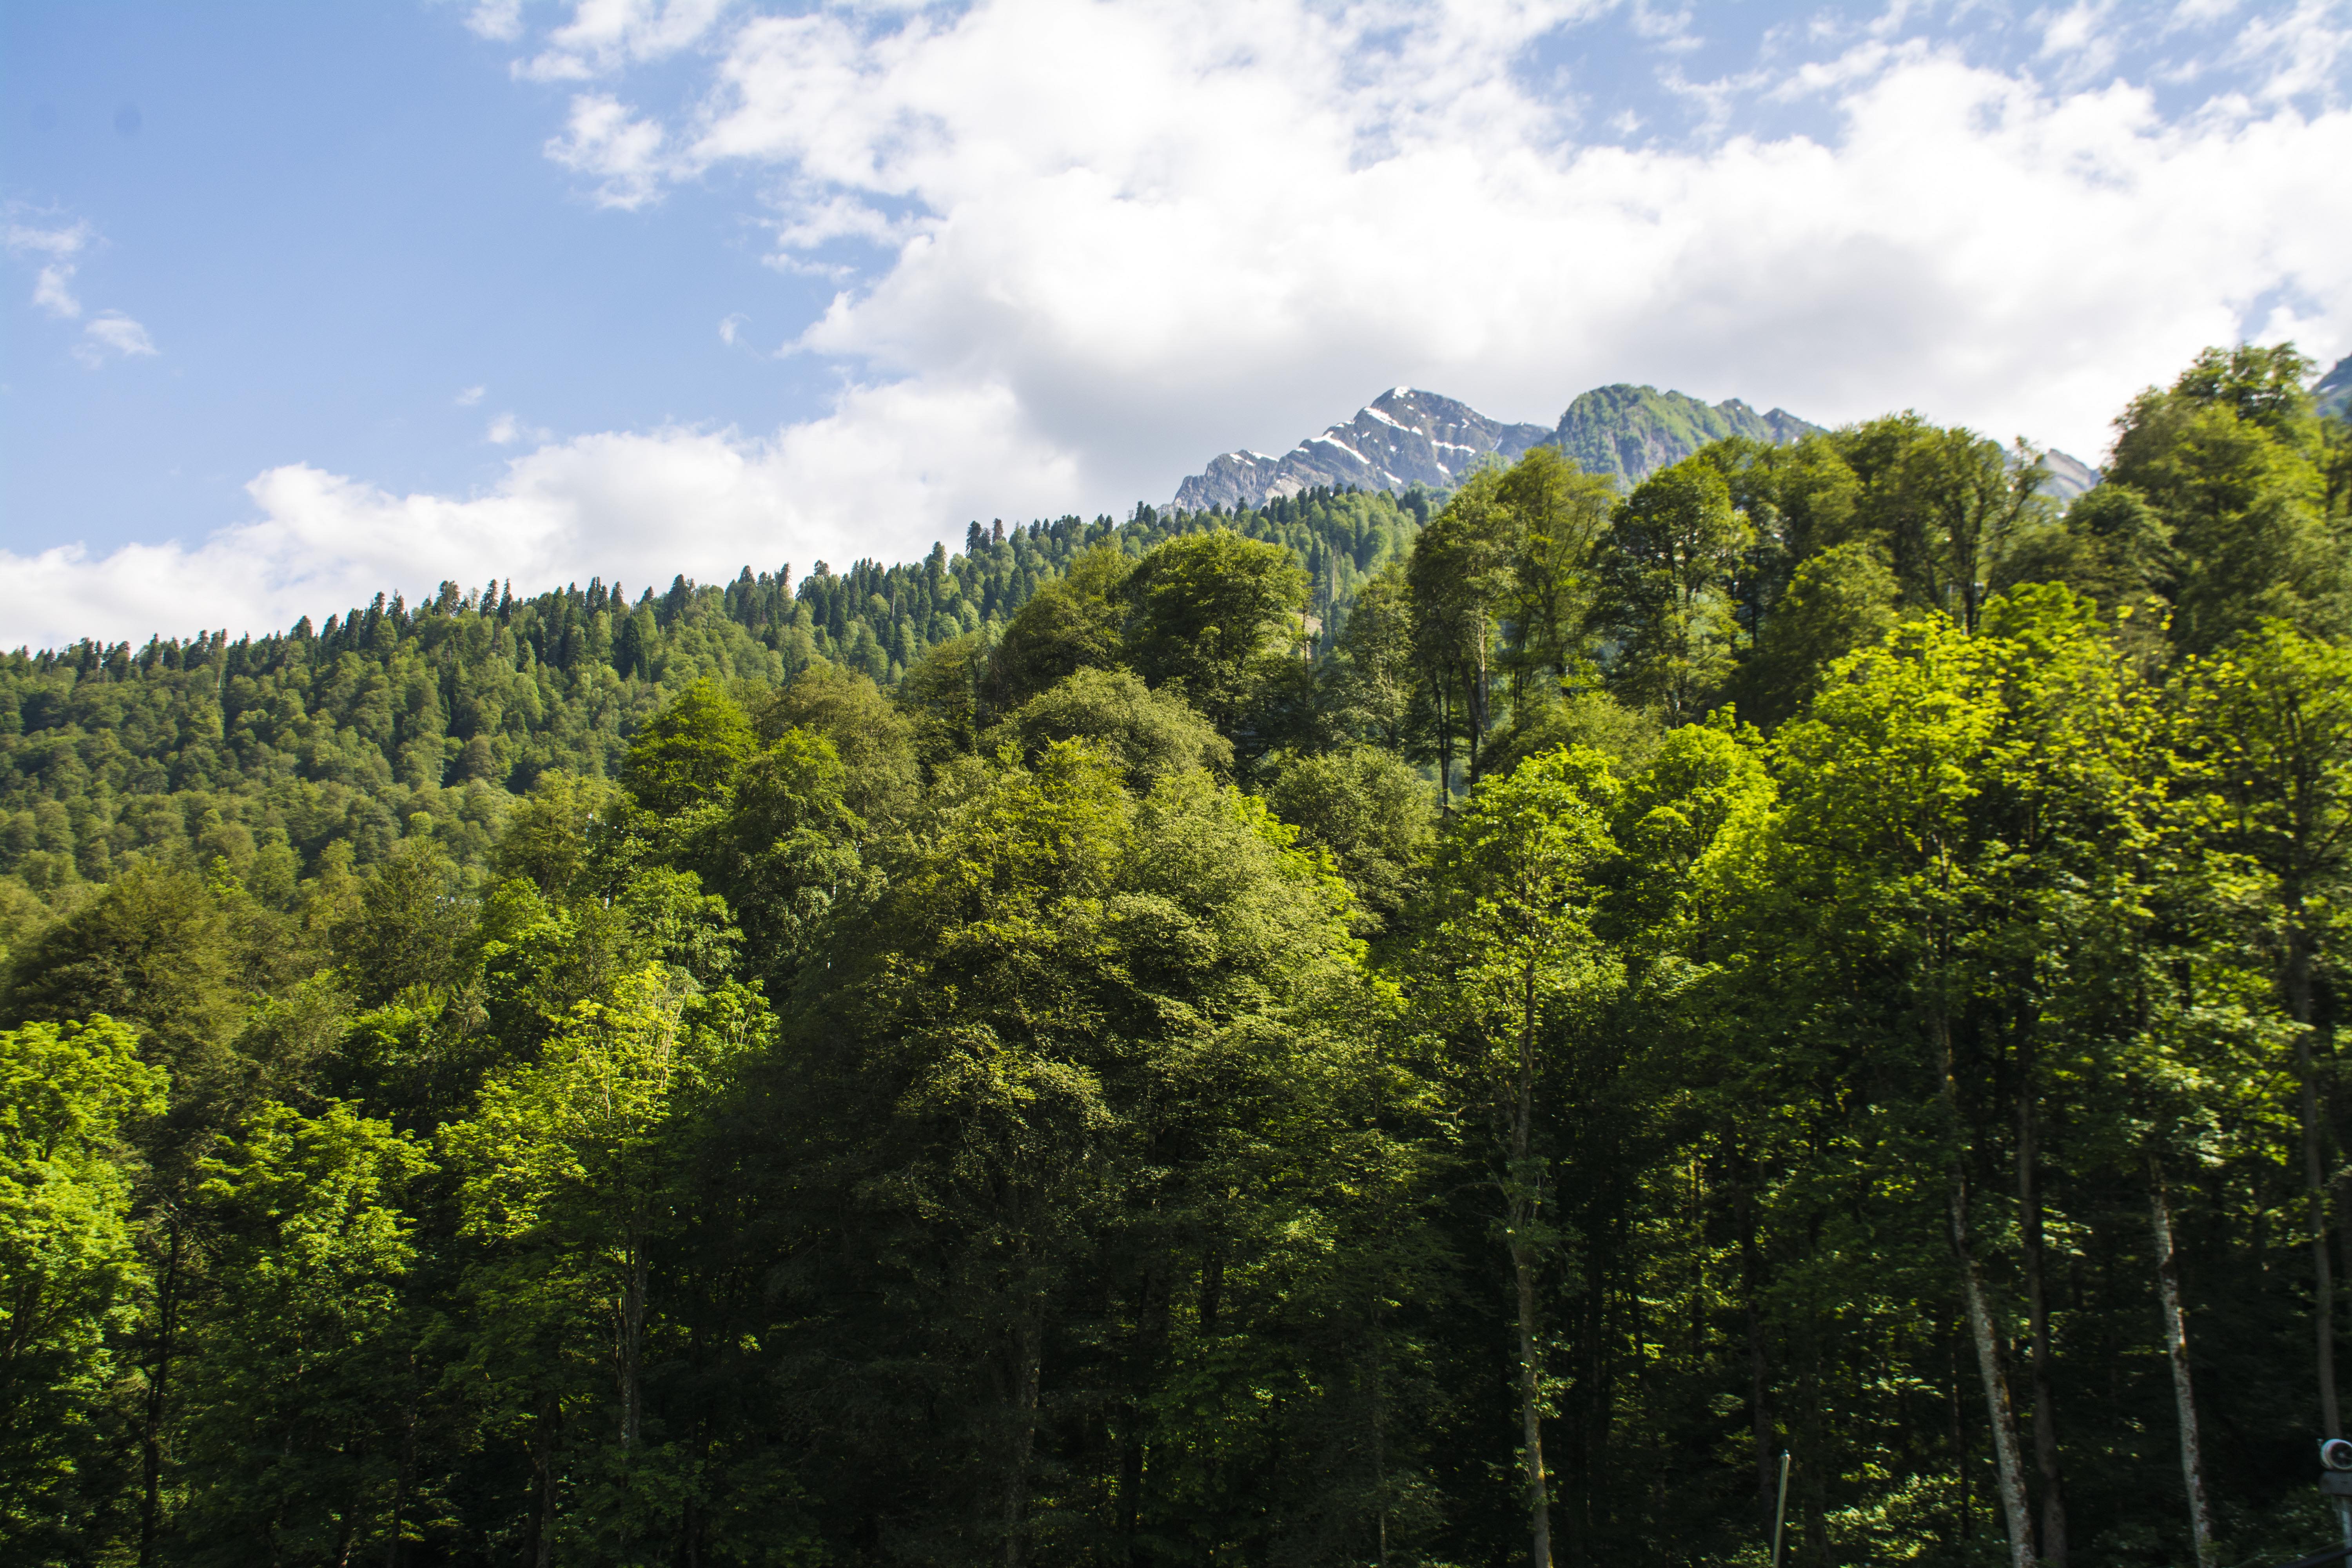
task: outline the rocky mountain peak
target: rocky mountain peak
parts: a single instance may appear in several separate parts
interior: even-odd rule
[[[1214,507],[1256,506],[1318,486],[1401,491],[1418,486],[1438,491],[1455,488],[1482,457],[1491,453],[1507,462],[1552,437],[1545,426],[1496,422],[1456,399],[1413,388],[1396,387],[1380,395],[1345,424],[1331,426],[1277,458],[1243,449],[1222,455],[1180,486],[1172,505],[1182,511]]]
[[[1779,407],[1761,414],[1738,397],[1712,405],[1685,393],[1631,384],[1614,384],[1582,393],[1570,404],[1556,426],[1497,422],[1460,401],[1424,390],[1400,386],[1382,392],[1345,424],[1334,425],[1277,457],[1244,449],[1223,454],[1181,484],[1171,505],[1179,511],[1257,506],[1317,487],[1400,492],[1417,487],[1434,491],[1451,491],[1488,455],[1507,464],[1539,444],[1555,446],[1588,472],[1611,474],[1627,488],[1712,442],[1736,437],[1775,445],[1792,442],[1822,427]],[[2096,472],[2063,453],[2051,451],[2047,492],[2063,501],[2096,482]],[[2342,364],[2329,381],[2345,378]]]

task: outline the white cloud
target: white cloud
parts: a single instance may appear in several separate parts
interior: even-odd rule
[[[1691,142],[1615,146],[1577,141],[1572,101],[1521,73],[1530,42],[1603,5],[1539,0],[1333,6],[1303,0],[982,0],[941,12],[856,2],[778,16],[699,6],[586,3],[531,58],[529,74],[587,79],[667,54],[701,86],[675,113],[610,80],[575,97],[548,153],[612,206],[645,207],[671,182],[740,168],[764,190],[778,267],[846,281],[790,348],[838,368],[849,387],[827,413],[763,437],[681,428],[549,440],[518,426],[504,478],[473,497],[399,496],[296,465],[255,481],[259,519],[172,553],[169,596],[141,597],[155,552],[0,561],[0,638],[144,631],[214,590],[254,627],[440,577],[720,574],[747,563],[912,555],[971,518],[1119,510],[1237,446],[1276,451],[1399,382],[1442,390],[1500,416],[1550,421],[1583,388],[1629,379],[1841,421],[1903,407],[2097,458],[2121,403],[2210,343],[2290,331],[2315,355],[2352,350],[2352,116],[2341,105],[2340,6],[2282,5],[2230,22],[2243,55],[2235,86],[2176,114],[2144,83],[2068,84],[2131,11],[2046,12],[2021,47],[2053,61],[2000,69],[1910,35],[1897,6],[1824,55],[1775,57],[1777,76],[1700,86],[1725,129]],[[1814,136],[1740,132],[1757,102],[1827,128]]]
[[[43,258],[37,272],[31,301],[48,314],[65,320],[79,319],[83,307],[70,286],[78,268],[75,258],[93,242],[96,234],[86,221],[58,228],[10,223],[5,231],[5,245],[12,255]]]
[[[70,281],[78,268],[73,263],[59,261],[47,264],[39,268],[32,299],[34,304],[52,315],[68,320],[78,319],[82,310],[80,302],[71,290]]]
[[[68,321],[80,319],[84,306],[72,288],[79,257],[97,244],[98,236],[85,220],[58,227],[13,222],[5,230],[5,247],[16,256],[39,259],[31,303],[51,316]],[[110,358],[152,357],[159,353],[146,327],[119,310],[103,310],[84,324],[80,340],[70,349],[76,360],[96,370]]]
[[[493,419],[486,433],[486,439],[496,445],[509,445],[517,440],[520,433],[516,418],[511,413],[504,413]]]
[[[2114,0],[2081,0],[2063,12],[2037,16],[2043,32],[2039,58],[2057,63],[2063,81],[2070,85],[2094,81],[2109,71],[2116,62],[2118,48],[2110,26]]]
[[[2215,102],[2186,120],[2166,121],[2143,88],[2052,89],[1919,39],[1873,38],[1785,72],[1778,96],[1830,110],[1834,138],[1724,136],[1695,147],[1580,145],[1511,68],[1527,45],[1578,9],[1540,5],[1335,10],[1281,0],[1150,0],[1110,8],[1076,0],[988,0],[951,14],[837,6],[734,25],[705,99],[664,128],[609,98],[601,110],[645,153],[579,162],[637,205],[662,182],[730,163],[773,173],[780,263],[880,253],[796,343],[873,377],[1003,386],[1081,479],[1075,509],[1161,494],[1209,453],[1244,444],[1279,448],[1396,381],[1444,389],[1497,415],[1550,420],[1570,395],[1608,379],[1645,380],[1843,420],[1902,406],[2096,454],[2118,405],[2209,342],[2232,340],[2266,297],[2293,295],[2315,350],[2352,348],[2352,119],[2341,108]],[[2102,46],[2095,5],[2045,19],[2042,37],[2074,61]],[[2331,46],[2309,5],[2279,20],[2306,61]]]
[[[76,345],[72,353],[86,365],[94,369],[104,363],[109,353],[124,358],[155,356],[159,352],[142,324],[117,310],[105,310],[85,325],[83,341]]]
[[[2263,98],[2285,101],[2325,90],[2341,79],[2337,63],[2352,56],[2352,16],[2340,0],[2299,0],[2285,16],[2251,17],[2241,32],[2231,59],[2270,71],[2261,89]]]
[[[600,575],[637,584],[666,584],[679,571],[706,581],[731,575],[746,563],[768,571],[788,562],[803,574],[820,557],[840,566],[861,555],[913,556],[940,538],[958,543],[965,519],[1027,515],[1074,488],[1068,460],[1028,430],[1008,388],[982,385],[944,389],[898,385],[850,388],[829,416],[763,437],[688,428],[590,436],[542,445],[510,460],[499,482],[475,496],[399,495],[302,464],[270,469],[247,486],[257,515],[196,543],[134,544],[100,557],[75,546],[21,555],[0,548],[0,647],[50,646],[85,637],[142,640],[151,634],[188,635],[191,616],[239,632],[281,628],[397,589],[415,600],[446,578],[472,583],[498,574],[523,587]],[[924,530],[869,528],[871,519],[956,519]]]
[[[461,390],[453,400],[455,405],[460,407],[470,407],[478,405],[486,394],[486,385],[478,384]]]
[[[718,333],[722,343],[731,347],[736,343],[740,331],[748,319],[740,313],[730,313],[720,321],[718,327]]]
[[[726,7],[727,0],[580,0],[570,23],[551,34],[545,51],[515,68],[517,76],[538,80],[576,80],[609,74],[625,65],[656,60],[694,46],[709,31]]]
[[[467,26],[478,36],[493,41],[510,42],[520,37],[522,26],[520,0],[479,0],[467,17]]]
[[[564,133],[546,142],[546,155],[564,166],[596,178],[594,196],[601,205],[632,210],[656,198],[669,170],[665,166],[665,130],[608,95],[589,94],[573,97]]]

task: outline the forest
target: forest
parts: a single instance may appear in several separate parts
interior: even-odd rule
[[[961,553],[637,590],[445,585],[266,636],[79,645],[0,659],[0,1557],[34,1564],[1632,1564],[1768,1563],[1784,1484],[1790,1564],[2256,1565],[2332,1542],[2314,1439],[2339,1433],[2352,1255],[2352,1089],[2335,1049],[2352,940],[2352,432],[2292,347],[2212,349],[2120,412],[2100,484],[2062,505],[2029,449],[1904,413],[1779,445],[1727,439],[1629,486],[1542,447],[1443,496],[1309,492],[1255,510],[971,526]]]

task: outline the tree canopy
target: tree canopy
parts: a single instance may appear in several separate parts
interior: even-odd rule
[[[2309,1439],[2340,1430],[2352,1110],[2338,1050],[2352,897],[2352,639],[2343,422],[2315,410],[2292,349],[2217,349],[2125,409],[2103,482],[2062,508],[2027,450],[1903,414],[1790,440],[1722,439],[1627,488],[1546,447],[1437,498],[1308,494],[1252,511],[971,529],[961,554],[644,594],[448,590],[271,637],[21,653],[0,667],[0,1525],[8,1561],[44,1563],[1766,1564],[1785,1476],[1788,1563],[2063,1566],[2288,1561],[2331,1539]]]

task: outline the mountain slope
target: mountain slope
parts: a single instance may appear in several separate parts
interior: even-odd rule
[[[2069,501],[2098,484],[2101,476],[2098,471],[2070,455],[2053,448],[2042,453],[2048,477],[2042,487],[2042,493],[2063,503]]]
[[[1683,393],[1617,383],[1581,394],[1565,410],[1550,440],[1587,471],[1612,474],[1630,486],[1714,441],[1739,437],[1775,445],[1793,441],[1822,427],[1779,408],[1760,416],[1739,398],[1711,405]]]
[[[1762,416],[1737,398],[1713,406],[1683,393],[1621,384],[1587,392],[1572,401],[1555,427],[1496,421],[1450,397],[1402,386],[1381,394],[1347,423],[1332,426],[1278,457],[1242,449],[1222,455],[1180,486],[1171,506],[1181,511],[1255,506],[1319,487],[1398,493],[1415,488],[1450,491],[1488,454],[1507,464],[1536,446],[1558,445],[1589,471],[1612,474],[1629,485],[1715,440],[1738,436],[1769,442],[1789,442],[1821,427],[1778,408]]]
[[[1180,511],[1256,506],[1319,487],[1398,493],[1411,489],[1452,489],[1486,453],[1509,462],[1553,434],[1538,425],[1495,422],[1454,399],[1399,386],[1382,394],[1345,425],[1334,425],[1278,458],[1242,449],[1222,455],[1180,486],[1171,505]]]
[[[1713,405],[1682,392],[1617,383],[1579,395],[1553,427],[1495,421],[1455,399],[1402,386],[1382,394],[1345,424],[1334,425],[1278,457],[1241,449],[1219,456],[1180,485],[1171,507],[1174,511],[1250,509],[1319,488],[1398,494],[1417,488],[1440,493],[1452,489],[1486,455],[1508,463],[1536,446],[1557,446],[1587,471],[1613,475],[1627,488],[1712,442],[1738,437],[1771,445],[1792,442],[1824,428],[1779,407],[1761,415],[1738,397]],[[2095,469],[2054,448],[2045,454],[2050,475],[2044,493],[2064,503],[2098,482]],[[2340,405],[2352,395],[2352,359],[2346,360],[2318,388]]]
[[[2318,411],[2325,416],[2352,419],[2352,354],[2347,354],[2314,385],[2313,394]]]

